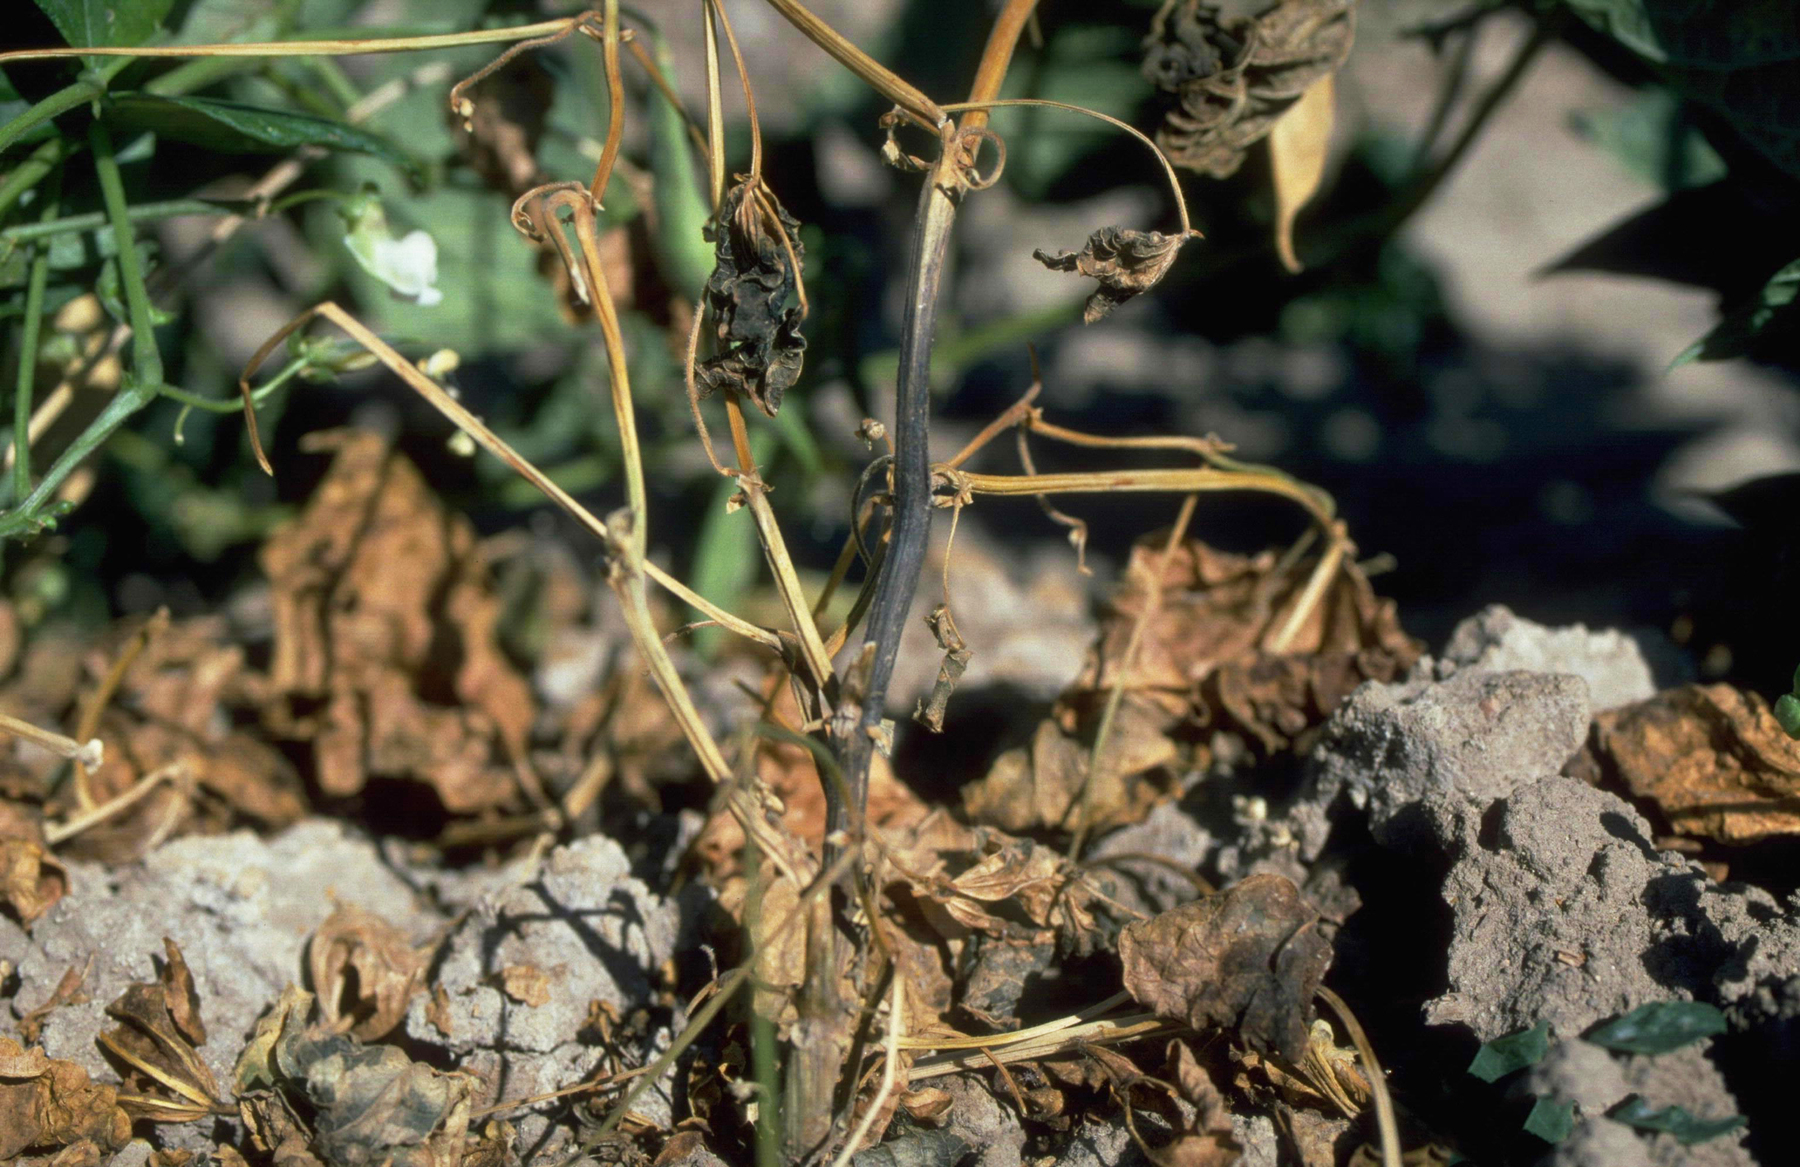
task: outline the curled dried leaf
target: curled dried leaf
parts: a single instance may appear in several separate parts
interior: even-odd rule
[[[1319,916],[1287,877],[1259,873],[1216,895],[1125,926],[1118,941],[1125,986],[1146,1008],[1199,1029],[1226,1028],[1254,1051],[1277,1054],[1291,1063],[1300,1063],[1308,1053],[1311,1002],[1332,957],[1331,947],[1318,931]]]
[[[16,805],[0,802],[0,902],[24,925],[29,927],[67,893],[69,883],[67,869],[47,849],[39,822]]]
[[[806,314],[801,283],[804,252],[797,223],[760,179],[752,177],[729,189],[720,204],[715,224],[708,229],[708,238],[715,243],[716,266],[705,288],[705,303],[714,316],[718,351],[696,370],[697,386],[703,396],[726,387],[747,394],[766,415],[774,417],[785,393],[801,375],[806,342],[799,330]],[[790,308],[788,301],[798,293],[801,303]]]
[[[1160,89],[1176,98],[1155,138],[1174,164],[1220,179],[1237,172],[1248,148],[1268,134],[1274,125],[1316,82],[1340,68],[1354,40],[1353,0],[1278,0],[1253,18],[1223,15],[1219,6],[1195,0],[1169,0],[1157,14],[1145,42],[1144,74]]]
[[[446,1167],[459,1162],[469,1123],[472,1080],[463,1074],[441,1073],[410,1058],[393,1046],[365,1046],[350,1037],[316,1025],[308,1030],[284,1033],[274,1044],[274,1065],[283,1085],[300,1092],[315,1110],[313,1150],[325,1162],[337,1164],[390,1164],[394,1167]]]
[[[1070,271],[1098,280],[1101,286],[1089,297],[1084,309],[1084,322],[1091,324],[1107,316],[1114,308],[1158,283],[1173,263],[1185,238],[1181,235],[1108,226],[1094,232],[1080,252],[1063,252],[1053,255],[1039,249],[1034,251],[1034,257],[1051,270]]]
[[[388,922],[355,905],[341,903],[313,935],[308,948],[309,970],[326,1025],[370,1042],[390,1033],[403,1020],[412,997],[422,988],[431,947],[415,947],[407,935]]]
[[[157,982],[131,984],[105,1011],[124,1024],[99,1036],[100,1045],[122,1065],[129,1091],[118,1099],[129,1114],[161,1122],[186,1122],[225,1110],[213,1075],[194,1047],[206,1039],[192,977],[178,946],[165,938],[166,960],[161,965]]]

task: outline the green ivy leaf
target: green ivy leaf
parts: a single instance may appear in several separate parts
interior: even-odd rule
[[[168,97],[139,92],[116,93],[109,103],[107,115],[110,123],[129,129],[150,131],[159,135],[221,151],[241,153],[278,153],[309,145],[377,156],[409,171],[417,171],[418,162],[388,140],[349,125],[306,114],[199,97]]]
[[[1723,1012],[1710,1004],[1687,1001],[1671,1001],[1647,1004],[1602,1025],[1587,1035],[1587,1040],[1610,1050],[1636,1054],[1658,1054],[1667,1053],[1707,1037],[1726,1032],[1727,1026]]]
[[[1774,322],[1800,323],[1800,309],[1794,308],[1794,300],[1800,293],[1800,259],[1778,270],[1765,284],[1753,301],[1742,303],[1726,314],[1708,334],[1684,350],[1671,364],[1672,368],[1697,360],[1717,360],[1741,356],[1750,351]]]
[[[156,31],[173,6],[173,0],[36,0],[37,6],[52,22],[70,45],[76,47],[109,46],[132,46],[142,43]]]
[[[1573,1131],[1575,1104],[1571,1101],[1561,1101],[1546,1097],[1538,1097],[1524,1124],[1525,1131],[1551,1143],[1561,1143]]]
[[[1481,1080],[1490,1083],[1516,1071],[1535,1064],[1545,1056],[1549,1048],[1550,1034],[1548,1022],[1540,1022],[1531,1029],[1500,1037],[1483,1044],[1470,1064],[1467,1072]]]
[[[1731,1133],[1746,1124],[1744,1116],[1732,1116],[1721,1119],[1702,1119],[1675,1105],[1654,1109],[1642,1096],[1634,1095],[1609,1112],[1609,1118],[1641,1130],[1673,1134],[1684,1146],[1694,1145]]]

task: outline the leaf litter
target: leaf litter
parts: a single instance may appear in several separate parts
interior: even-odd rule
[[[856,916],[905,988],[900,1087],[882,1101],[872,1131],[956,1130],[961,1107],[935,1083],[943,1067],[977,1072],[1046,1139],[1105,1113],[1127,1126],[1150,1162],[1209,1166],[1237,1162],[1245,1144],[1230,1115],[1245,1105],[1270,1108],[1312,1162],[1370,1109],[1370,1078],[1312,1007],[1339,926],[1283,875],[1254,873],[1204,898],[1170,907],[1109,866],[1075,862],[1056,844],[1078,825],[1086,787],[1095,830],[1131,828],[1218,765],[1228,737],[1255,759],[1302,751],[1351,688],[1405,676],[1419,650],[1347,555],[1332,563],[1304,549],[1244,556],[1148,536],[1105,606],[1085,668],[1023,745],[965,791],[961,818],[933,809],[882,763],[871,780],[873,895]],[[91,775],[90,800],[112,799],[156,766],[185,761],[199,774],[145,822],[120,811],[114,838],[83,853],[113,863],[140,854],[150,830],[169,837],[245,826],[272,830],[310,811],[391,797],[397,781],[430,789],[452,822],[501,824],[536,804],[522,762],[556,795],[598,749],[624,806],[654,806],[682,772],[663,760],[676,738],[654,695],[628,667],[608,666],[594,691],[552,706],[500,645],[504,578],[529,560],[489,553],[408,464],[375,439],[335,434],[311,444],[333,462],[314,499],[268,543],[270,656],[266,667],[233,641],[242,631],[219,619],[176,620],[148,639],[100,713],[110,761]],[[124,1138],[118,1116],[168,1127],[224,1116],[245,1125],[247,1161],[301,1164],[503,1162],[517,1130],[480,1110],[483,1082],[418,1060],[421,1033],[464,1049],[472,988],[446,993],[434,963],[440,936],[405,932],[343,899],[307,948],[308,992],[295,986],[251,1034],[207,1035],[201,998],[178,946],[167,946],[153,982],[134,985],[111,1004],[104,1042],[124,1087],[96,1085],[82,1069],[14,1042],[0,1127],[29,1151],[103,1155]],[[789,740],[765,739],[745,780],[761,811],[750,824],[764,860],[746,872],[744,821],[720,808],[695,826],[685,868],[722,891],[707,936],[717,958],[758,944],[753,1011],[796,1033],[795,996],[810,974],[806,944],[777,926],[804,905],[826,824],[818,759]],[[646,1149],[741,1148],[750,1110],[749,1030],[741,1019],[693,1050],[687,1071],[690,1104],[705,1130],[638,1115],[628,1135]],[[57,862],[41,828],[82,812],[16,749],[3,807],[42,864]],[[20,707],[50,724],[69,724],[139,630],[128,623]],[[518,1015],[564,1007],[561,969],[513,947],[487,983]],[[208,1039],[246,1042],[228,1092],[212,1079],[198,1053]],[[614,1059],[558,1083],[578,1092],[567,1122],[598,1113],[579,1097],[634,1066]],[[1098,774],[1089,775],[1095,719],[1109,691],[1126,691]],[[645,1019],[583,1002],[593,1039],[608,1042]],[[85,970],[66,965],[63,983],[20,1023],[80,1001]],[[1753,735],[1754,746],[1715,746],[1739,771],[1767,768],[1772,739]],[[857,1108],[874,1104],[882,1066],[878,1048],[863,1063]],[[1160,598],[1129,668],[1122,650],[1154,587]],[[842,1000],[885,1000],[878,981],[844,975]],[[798,708],[784,689],[765,713],[775,724],[797,724]],[[33,641],[20,649],[20,669],[55,678]],[[38,1120],[51,1099],[84,1117],[48,1127]],[[584,602],[557,599],[558,621],[587,620]],[[399,557],[420,567],[413,579],[377,569]],[[346,708],[341,741],[325,732],[334,706]],[[1111,992],[1129,994],[1091,1018],[1081,1013]],[[580,595],[566,580],[548,594]]]

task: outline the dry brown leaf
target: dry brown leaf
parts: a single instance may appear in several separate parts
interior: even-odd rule
[[[506,67],[481,79],[476,99],[461,111],[450,111],[450,119],[457,141],[475,172],[492,188],[513,199],[542,182],[537,160],[537,145],[543,134],[555,96],[555,77],[534,54],[525,54],[511,60]]]
[[[504,993],[513,1000],[531,1007],[540,1007],[548,1003],[551,997],[550,978],[541,968],[531,964],[508,965],[501,971],[501,983]]]
[[[67,868],[47,849],[38,820],[22,807],[0,800],[0,900],[22,925],[29,927],[67,893],[69,885]]]
[[[971,820],[1012,831],[1079,828],[1084,808],[1089,814],[1089,829],[1104,829],[1138,821],[1167,794],[1168,783],[1153,782],[1150,772],[1177,763],[1180,753],[1168,734],[1173,719],[1152,701],[1134,695],[1121,702],[1100,768],[1090,777],[1090,747],[1064,731],[1053,719],[1040,723],[1029,748],[1017,748],[1001,753],[984,777],[963,789],[964,812]]]
[[[535,710],[528,685],[502,656],[493,635],[498,610],[468,522],[439,503],[411,462],[389,452],[381,438],[366,432],[309,435],[305,448],[334,451],[333,465],[299,517],[275,532],[262,549],[262,564],[271,581],[276,633],[264,722],[280,736],[312,741],[319,785],[328,796],[353,796],[373,774],[427,783],[452,814],[470,814],[517,804],[521,793],[515,765],[523,763]]]
[[[1250,1049],[1298,1062],[1307,1055],[1312,999],[1332,957],[1331,947],[1317,930],[1318,916],[1287,877],[1258,873],[1214,896],[1178,907],[1149,920],[1126,925],[1118,940],[1125,987],[1139,1002],[1160,1015],[1202,1029],[1225,1028]]]
[[[1775,837],[1800,834],[1800,743],[1786,736],[1762,696],[1722,685],[1689,685],[1666,691],[1640,703],[1598,715],[1594,737],[1604,766],[1613,772],[1635,798],[1653,800],[1673,831],[1736,846]]]
[[[54,1150],[88,1140],[109,1152],[130,1140],[130,1119],[118,1104],[116,1088],[92,1083],[85,1070],[72,1062],[49,1059],[40,1048],[28,1050],[9,1038],[0,1038],[0,1160],[8,1160],[30,1149]]]
[[[1156,140],[1175,164],[1221,179],[1237,172],[1248,150],[1322,77],[1332,75],[1347,57],[1354,37],[1354,0],[1276,0],[1253,18],[1222,15],[1218,6],[1199,0],[1169,0],[1157,15],[1145,43],[1145,76],[1176,100],[1156,134]]]
[[[404,1018],[412,997],[421,989],[433,946],[416,947],[407,935],[388,922],[358,906],[341,902],[310,939],[308,949],[309,972],[325,1025],[367,1041],[378,1040],[392,1031]]]
[[[1306,729],[1321,723],[1347,694],[1365,680],[1391,680],[1411,666],[1421,649],[1400,627],[1393,602],[1377,598],[1367,579],[1347,557],[1278,652],[1270,651],[1303,600],[1314,564],[1303,559],[1285,562],[1270,550],[1249,557],[1217,551],[1196,540],[1187,541],[1171,556],[1163,557],[1164,536],[1150,535],[1135,545],[1123,584],[1103,615],[1101,639],[1080,680],[1062,702],[1082,722],[1093,720],[1109,689],[1122,679],[1128,691],[1168,711],[1171,727],[1180,723],[1200,731],[1223,730],[1239,733],[1270,754],[1289,745]],[[1160,598],[1129,671],[1122,670],[1124,651],[1147,597],[1160,585]]]
[[[99,1035],[100,1046],[121,1064],[129,1092],[120,1094],[119,1103],[131,1115],[162,1122],[186,1122],[225,1110],[211,1071],[194,1050],[206,1037],[193,978],[178,946],[165,937],[165,960],[159,963],[157,982],[131,984],[105,1011],[124,1025]]]
[[[91,998],[81,988],[93,965],[94,957],[91,952],[82,966],[71,965],[65,972],[48,998],[19,1017],[18,1033],[27,1045],[35,1044],[50,1013],[63,1006],[88,1002]]]
[[[1160,1167],[1230,1167],[1240,1159],[1242,1147],[1234,1138],[1230,1114],[1219,1091],[1197,1061],[1186,1043],[1177,1041],[1169,1045],[1167,1074],[1181,1095],[1195,1110],[1193,1121],[1166,1146],[1149,1149],[1149,1158]]]
[[[1275,238],[1278,255],[1288,271],[1297,273],[1304,268],[1293,247],[1293,227],[1301,209],[1313,198],[1323,177],[1332,130],[1335,98],[1333,76],[1328,73],[1312,84],[1295,104],[1276,121],[1268,137],[1275,203]]]
[[[1185,239],[1183,235],[1151,232],[1108,226],[1094,232],[1080,251],[1051,254],[1039,249],[1033,252],[1034,258],[1052,270],[1075,272],[1098,281],[1100,285],[1087,301],[1082,319],[1089,325],[1107,316],[1114,308],[1156,285],[1170,269]]]
[[[900,1105],[913,1121],[934,1126],[947,1115],[953,1104],[953,1098],[945,1089],[933,1086],[926,1086],[900,1093]]]
[[[435,1027],[442,1036],[447,1037],[454,1037],[450,998],[444,987],[440,984],[433,987],[431,996],[425,1010],[426,1020]]]

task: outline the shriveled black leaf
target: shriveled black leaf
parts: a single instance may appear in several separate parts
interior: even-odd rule
[[[805,251],[799,237],[799,225],[762,182],[753,178],[728,189],[708,238],[715,242],[716,264],[705,290],[706,302],[716,321],[718,352],[696,369],[696,382],[703,395],[731,387],[749,396],[768,416],[776,416],[784,394],[800,377],[806,343],[799,330],[805,316],[798,305],[787,304],[796,293]]]
[[[1159,12],[1144,43],[1143,73],[1176,100],[1156,134],[1156,141],[1177,165],[1222,179],[1237,171],[1248,148],[1267,134],[1274,124],[1315,82],[1338,69],[1348,55],[1354,36],[1353,0],[1278,0],[1253,18],[1223,15],[1218,6],[1194,0],[1181,0]]]
[[[1084,310],[1084,321],[1091,324],[1105,317],[1114,308],[1158,283],[1173,263],[1183,241],[1182,235],[1106,227],[1093,233],[1080,252],[1063,252],[1053,255],[1039,249],[1033,253],[1036,259],[1053,270],[1071,271],[1099,280],[1100,286],[1087,301]]]

